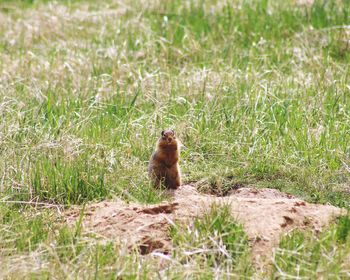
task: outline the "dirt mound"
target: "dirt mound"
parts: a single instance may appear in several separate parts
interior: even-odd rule
[[[195,188],[189,185],[184,185],[172,193],[174,200],[170,203],[165,203],[149,206],[142,206],[136,203],[128,204],[121,201],[109,202],[103,202],[87,206],[83,222],[84,232],[91,232],[99,236],[128,244],[130,248],[136,246],[142,254],[147,254],[155,250],[167,252],[171,249],[171,241],[168,235],[168,229],[171,223],[176,220],[187,220],[204,213],[213,203],[222,204],[227,204],[231,206],[233,216],[243,225],[250,240],[254,259],[257,264],[271,255],[273,247],[277,245],[281,234],[296,228],[311,228],[318,231],[335,217],[341,215],[341,209],[328,205],[309,204],[292,196],[273,189],[265,189],[243,188],[233,191],[229,196],[221,197],[199,194]],[[79,209],[67,211],[66,218],[69,223],[75,222],[79,216]]]
[[[250,198],[257,198],[257,197],[261,199],[271,199],[296,198],[289,194],[283,193],[275,189],[264,189],[244,188],[239,188],[241,189],[234,190],[229,193],[229,195],[237,197]]]

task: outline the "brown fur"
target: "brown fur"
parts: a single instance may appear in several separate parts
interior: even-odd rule
[[[155,152],[152,155],[149,163],[148,170],[150,177],[154,183],[155,187],[159,187],[162,183],[167,189],[174,189],[178,188],[181,184],[181,176],[178,162],[180,153],[180,143],[176,138],[175,134],[173,130],[162,131],[162,137],[158,140]]]

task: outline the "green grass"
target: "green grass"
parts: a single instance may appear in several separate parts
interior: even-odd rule
[[[272,274],[272,279],[280,278],[285,279],[318,279],[322,278],[333,279],[347,279],[349,276],[349,259],[350,249],[349,245],[350,221],[350,217],[346,216],[339,219],[336,225],[316,236],[312,233],[306,234],[302,232],[295,232],[283,238],[280,243],[280,247],[276,251],[274,258],[274,268]]]
[[[2,116],[4,122],[2,155],[9,160],[1,167],[5,174],[3,182],[4,189],[12,188],[13,178],[21,185],[30,186],[39,166],[46,165],[47,157],[58,157],[65,167],[58,171],[65,177],[83,172],[85,159],[68,167],[71,157],[83,155],[89,163],[98,166],[88,171],[92,177],[104,176],[104,186],[90,196],[83,194],[75,188],[42,196],[39,192],[32,195],[45,199],[76,202],[106,197],[107,193],[117,194],[128,185],[139,185],[146,179],[145,166],[160,130],[170,126],[176,129],[186,148],[182,153],[185,181],[217,177],[230,178],[232,186],[238,182],[279,188],[299,195],[310,201],[348,207],[349,193],[344,187],[349,183],[349,173],[345,167],[349,162],[349,141],[348,56],[346,28],[340,28],[348,22],[348,4],[337,5],[316,3],[309,9],[285,3],[279,5],[262,1],[234,6],[218,4],[210,9],[210,5],[193,2],[189,5],[182,5],[180,1],[171,1],[154,6],[150,4],[144,10],[138,26],[134,21],[139,6],[132,6],[115,21],[113,17],[103,20],[97,15],[96,23],[79,9],[80,2],[72,3],[62,16],[50,6],[40,4],[6,14],[9,22],[0,30],[3,36],[0,46],[3,50],[1,67],[6,73],[0,101],[3,105]],[[34,26],[30,18],[39,18],[45,10],[62,23],[60,28],[50,21],[51,26],[33,31],[24,26],[15,26],[14,22],[21,18]],[[92,14],[105,12],[104,8],[88,3]],[[118,14],[118,5],[111,3],[111,10]],[[67,197],[86,196],[86,199],[71,199]],[[80,16],[83,28],[76,27]],[[135,174],[144,174],[140,181]],[[99,35],[102,27],[106,30],[103,35]],[[44,173],[51,172],[49,166]]]
[[[0,155],[3,160],[0,164],[0,217],[8,215],[8,221],[0,224],[0,233],[10,227],[12,233],[17,231],[15,210],[4,205],[3,201],[26,201],[70,205],[116,198],[144,203],[155,203],[167,198],[165,194],[153,189],[147,180],[147,163],[161,130],[168,127],[174,128],[184,145],[181,155],[181,166],[185,183],[199,181],[201,191],[224,195],[237,186],[252,186],[274,188],[294,194],[311,202],[331,204],[348,208],[350,199],[350,125],[349,72],[350,59],[349,34],[349,1],[316,1],[312,6],[298,5],[293,1],[192,1],[88,1],[0,1]],[[19,220],[18,228],[25,233],[8,247],[16,251],[40,252],[41,245],[51,238],[45,223],[35,218]],[[94,252],[98,259],[104,247],[97,248],[90,239],[86,259]],[[135,265],[136,260],[131,256],[126,262]],[[31,211],[23,207],[23,216]],[[51,275],[49,270],[42,275]]]
[[[212,279],[215,277],[225,278],[234,275],[249,279],[252,275],[253,270],[249,261],[249,252],[248,239],[244,231],[242,226],[237,223],[230,212],[230,205],[222,206],[213,205],[203,217],[196,218],[191,225],[177,224],[172,226],[171,231],[171,238],[174,244],[173,258],[178,260],[183,266],[187,266],[192,272],[192,277],[196,279]],[[219,275],[215,274],[217,270]]]
[[[4,255],[11,255],[12,252],[34,251],[40,243],[48,239],[49,233],[53,226],[53,223],[46,218],[50,216],[48,213],[43,213],[35,217],[30,218],[27,222],[25,222],[26,218],[31,216],[30,213],[26,213],[23,209],[3,206],[1,205],[0,219],[3,233],[1,237],[0,248]],[[6,249],[9,250],[7,254]]]

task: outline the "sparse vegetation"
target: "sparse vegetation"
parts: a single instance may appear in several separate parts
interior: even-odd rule
[[[185,182],[197,182],[202,191],[224,195],[237,186],[251,186],[275,188],[298,196],[310,202],[325,203],[350,208],[350,98],[349,94],[350,36],[350,2],[345,0],[324,1],[318,0],[311,5],[297,3],[303,1],[200,1],[147,1],[143,0],[103,1],[73,0],[57,1],[35,0],[11,1],[1,0],[0,6],[0,155],[4,159],[0,163],[0,278],[82,278],[94,275],[98,278],[149,278],[155,260],[128,253],[114,244],[100,245],[95,237],[76,234],[74,230],[60,225],[55,209],[114,197],[145,203],[154,203],[163,200],[167,195],[152,188],[147,179],[146,166],[161,128],[173,127],[184,144],[181,164]],[[327,255],[334,263],[322,272],[349,276],[349,269],[341,259],[350,247],[348,240],[348,221],[344,220],[336,226],[342,230],[332,228],[316,237],[298,233],[281,241],[281,248],[274,261],[288,275],[295,275],[296,254],[301,254],[309,264],[299,271],[317,267],[307,248],[321,246],[316,257],[327,266]],[[220,241],[236,226],[224,227]],[[47,209],[32,207],[36,202],[53,208]],[[215,234],[208,229],[203,229],[204,234]],[[179,275],[190,277],[184,269]],[[205,273],[212,277],[209,266]],[[293,245],[303,242],[303,248]],[[188,244],[195,241],[188,236]]]
[[[331,279],[347,279],[350,275],[350,249],[349,245],[350,221],[349,217],[345,216],[340,218],[336,225],[316,236],[312,233],[294,232],[281,240],[280,247],[276,250],[274,258],[274,267],[272,279],[280,278],[285,279],[318,279],[322,278]]]
[[[173,257],[179,261],[183,266],[187,266],[192,273],[192,277],[199,279],[207,278],[210,279],[217,277],[222,278],[229,276],[234,276],[249,279],[252,275],[252,268],[249,259],[249,254],[248,239],[244,232],[243,227],[237,223],[231,214],[229,205],[221,206],[214,205],[203,217],[194,219],[193,224],[187,225],[180,224],[174,225],[171,229],[171,236],[175,246]]]

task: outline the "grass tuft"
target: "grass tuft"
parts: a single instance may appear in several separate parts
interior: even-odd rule
[[[31,180],[33,191],[33,196],[41,200],[64,204],[74,204],[95,199],[105,198],[108,193],[107,187],[105,183],[105,177],[104,170],[92,165],[86,160],[82,158],[77,160],[65,162],[59,158],[55,159],[49,158],[38,159],[38,162],[35,166]]]
[[[231,214],[229,206],[222,206],[214,205],[203,217],[197,218],[189,225],[179,224],[172,226],[170,232],[171,238],[174,243],[175,249],[172,256],[179,261],[184,266],[199,266],[205,268],[212,268],[211,272],[207,271],[201,276],[200,270],[196,272],[197,277],[206,277],[215,271],[221,271],[223,277],[227,276],[224,271],[229,274],[240,273],[242,277],[248,277],[252,272],[250,264],[246,262],[249,254],[248,239],[244,231],[242,226],[237,223]]]
[[[349,275],[349,257],[350,251],[349,247],[350,225],[348,216],[343,216],[337,222],[337,224],[325,230],[318,235],[311,233],[307,233],[299,231],[295,231],[282,238],[278,249],[276,250],[273,262],[274,266],[272,274],[272,278],[276,278],[293,279],[298,278],[319,279],[325,277],[329,279],[335,278],[346,279]]]

